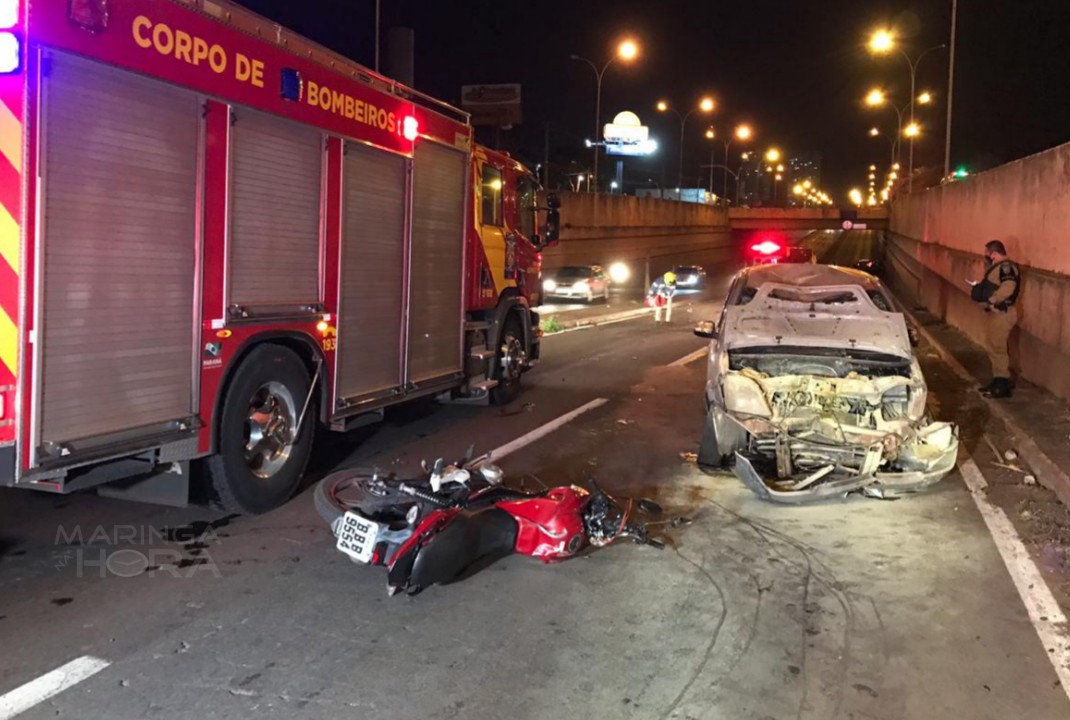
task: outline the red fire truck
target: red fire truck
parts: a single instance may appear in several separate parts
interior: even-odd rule
[[[305,471],[316,426],[342,431],[380,418],[385,407],[424,395],[470,402],[510,400],[523,373],[539,356],[538,302],[541,249],[557,242],[557,201],[536,209],[537,180],[507,154],[477,147],[466,114],[382,76],[224,0],[0,0],[0,413],[0,483],[61,493],[99,486],[102,492],[169,503],[186,502],[192,460],[200,460],[210,495],[229,510],[260,513],[287,500]]]

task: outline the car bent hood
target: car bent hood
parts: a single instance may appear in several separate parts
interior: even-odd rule
[[[723,336],[726,349],[785,346],[854,349],[893,355],[906,359],[912,358],[909,335],[903,314],[879,310],[861,286],[822,286],[806,287],[768,283],[759,288],[751,302],[726,308]]]

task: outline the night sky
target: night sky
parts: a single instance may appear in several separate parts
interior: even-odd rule
[[[869,87],[881,85],[902,105],[909,97],[909,75],[902,56],[873,57],[863,46],[870,30],[882,25],[896,28],[911,55],[948,41],[951,0],[843,0],[777,1],[589,0],[522,2],[478,0],[382,0],[383,28],[400,24],[415,29],[415,85],[419,90],[458,103],[462,84],[517,82],[523,84],[523,124],[501,134],[501,145],[532,165],[542,161],[545,127],[550,124],[552,185],[557,185],[563,173],[589,167],[592,155],[581,143],[594,132],[594,73],[588,64],[568,60],[573,53],[603,64],[621,37],[632,36],[642,45],[641,58],[629,65],[613,63],[603,81],[603,123],[624,108],[635,111],[662,145],[656,158],[626,162],[629,187],[648,179],[675,186],[680,125],[676,117],[657,114],[653,104],[662,97],[683,108],[707,92],[718,100],[718,110],[708,119],[697,113],[688,120],[684,172],[693,185],[705,177],[711,143],[701,136],[710,122],[720,131],[744,120],[757,131],[751,146],[762,150],[774,145],[786,153],[817,151],[823,156],[823,185],[839,201],[850,186],[864,186],[869,163],[888,164],[890,141],[866,136],[871,125],[893,130],[894,111],[866,109],[860,101]],[[1070,0],[960,0],[951,163],[978,170],[1070,141]],[[373,65],[373,0],[242,0],[243,5],[369,66]],[[942,166],[948,53],[940,49],[927,55],[918,69],[918,88],[932,90],[938,102],[917,112],[926,134],[917,144],[915,164]],[[734,168],[743,145],[732,146]],[[482,140],[494,142],[494,133],[480,130]],[[724,145],[717,144],[719,163]]]

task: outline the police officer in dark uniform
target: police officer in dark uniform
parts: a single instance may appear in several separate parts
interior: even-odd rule
[[[1020,288],[1020,270],[1017,264],[1008,259],[1005,245],[1000,240],[992,240],[985,245],[986,272],[983,281],[973,285],[971,296],[974,301],[984,305],[984,309],[987,314],[985,346],[991,360],[993,379],[981,391],[986,397],[1007,398],[1012,395],[1013,387],[1010,376],[1010,363],[1008,351],[1008,338],[1018,319],[1016,305]]]

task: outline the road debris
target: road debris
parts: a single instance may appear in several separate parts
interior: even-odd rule
[[[697,452],[680,452],[680,458],[686,462],[697,462]]]
[[[1037,483],[1037,478],[1033,475],[1026,475],[1023,479],[1024,484],[1030,486],[1035,486]]]

